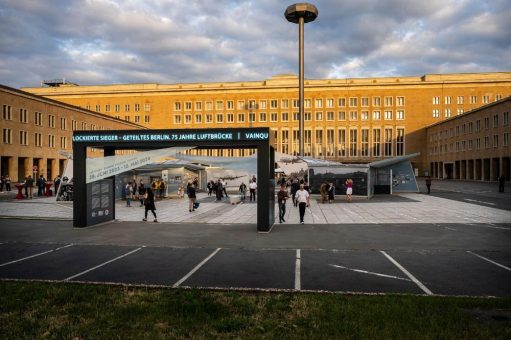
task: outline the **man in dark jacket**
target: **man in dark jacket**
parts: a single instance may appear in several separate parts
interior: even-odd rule
[[[45,181],[46,183],[45,177],[44,179],[43,175],[40,175],[40,176],[37,180],[36,184],[38,189],[38,195],[39,197],[44,195]]]

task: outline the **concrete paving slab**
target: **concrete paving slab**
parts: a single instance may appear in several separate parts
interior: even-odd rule
[[[222,249],[194,274],[188,280],[183,282],[182,286],[202,287],[220,287],[227,288],[232,287],[274,289],[294,289],[295,273],[295,262],[296,258],[294,250],[251,250],[229,249]]]
[[[69,247],[21,262],[16,263],[6,266],[0,268],[0,278],[34,279],[49,280],[62,280],[128,252],[134,249],[133,247],[111,246],[95,246],[76,245]]]
[[[163,285],[171,286],[180,279],[212,252],[212,249],[202,248],[182,248],[146,247],[139,251],[81,276],[75,279],[81,281],[104,282],[110,282],[136,284]]]
[[[301,251],[301,274],[302,289],[348,292],[383,293],[406,293],[419,294],[424,293],[395,266],[390,262],[378,251]]]
[[[511,272],[480,259],[464,251],[453,251],[449,252],[441,251],[428,251],[414,252],[388,252],[395,260],[403,266],[435,294],[456,295],[493,296],[511,296]]]

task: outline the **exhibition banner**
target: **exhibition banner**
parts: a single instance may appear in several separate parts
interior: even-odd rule
[[[128,155],[120,155],[92,158],[88,158],[86,161],[86,183],[90,183],[112,176],[137,168],[150,163],[154,163],[165,157],[174,157],[179,153],[192,148],[189,147],[173,147],[169,148],[140,152]]]

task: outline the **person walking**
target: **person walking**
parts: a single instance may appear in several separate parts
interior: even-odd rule
[[[277,195],[278,200],[279,214],[279,223],[285,222],[285,219],[284,219],[286,211],[286,202],[289,197],[288,191],[287,191],[285,183],[280,185],[280,189]]]
[[[425,183],[427,187],[427,194],[430,194],[431,185],[432,181],[431,176],[427,175],[429,176],[426,176]]]
[[[145,195],[147,190],[143,182],[143,180],[140,180],[138,188],[137,187],[139,202],[140,200],[140,205],[141,207],[144,206]]]
[[[42,174],[37,180],[36,183],[38,190],[37,196],[40,197],[44,195],[44,189],[46,180],[45,179]]]
[[[239,188],[240,196],[241,196],[241,200],[245,201],[246,199],[246,195],[247,187],[244,182],[242,182]]]
[[[166,185],[165,180],[164,182],[161,178],[160,180],[159,191],[160,191],[159,196],[161,199],[165,197],[166,195]]]
[[[213,195],[212,194],[213,189],[213,185],[212,181],[208,181],[207,185],[208,195],[209,196]]]
[[[34,181],[30,174],[28,175],[25,182],[25,193],[27,198],[32,199],[33,197],[33,193]]]
[[[346,187],[346,193],[348,202],[350,202],[352,201],[353,185],[353,180],[350,178],[348,178],[345,183]]]
[[[149,211],[151,211],[154,217],[154,222],[158,222],[157,220],[157,216],[155,212],[156,209],[155,204],[155,197],[154,192],[151,187],[147,187],[144,197],[145,212],[145,216],[142,221],[147,221],[148,210]]]
[[[296,192],[299,190],[300,186],[297,178],[295,178],[292,183],[291,185],[291,189],[292,201],[294,206],[297,207],[298,203],[296,200]]]
[[[503,194],[505,187],[505,178],[504,174],[501,174],[498,179],[499,183],[499,192],[502,192]]]
[[[61,179],[60,175],[56,175],[58,176],[54,179],[54,187],[55,195],[56,197],[60,186],[61,180]]]
[[[131,181],[127,183],[125,189],[126,194],[126,198],[127,202],[126,203],[126,207],[131,207],[131,201],[133,197],[133,187]]]
[[[6,190],[8,192],[12,191],[11,190],[11,180],[9,176],[10,175],[6,175],[4,179]]]
[[[334,201],[335,191],[335,187],[333,183],[334,182],[330,182],[328,186],[328,191],[327,189],[328,195],[328,201],[329,203],[333,203]]]
[[[194,184],[190,183],[188,183],[187,192],[189,200],[189,212],[195,211],[196,193],[196,189]]]
[[[221,201],[221,199],[223,195],[223,187],[222,183],[220,179],[218,179],[216,183],[216,201]]]
[[[256,193],[257,185],[255,180],[252,180],[249,184],[250,197],[250,201],[251,203],[253,198],[254,202],[256,201]]]
[[[306,207],[310,207],[310,202],[309,198],[310,196],[308,191],[304,189],[304,184],[300,184],[300,188],[296,193],[296,200],[298,203],[300,219],[300,223],[304,225],[304,218]]]
[[[223,193],[227,199],[229,197],[226,190],[227,184],[228,183],[223,180],[221,180],[223,189]]]

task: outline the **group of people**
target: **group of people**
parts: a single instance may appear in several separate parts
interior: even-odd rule
[[[222,201],[221,200],[225,195],[225,197],[229,197],[226,189],[227,184],[223,179],[219,178],[216,182],[212,180],[207,183],[208,196],[212,196],[214,192],[216,199],[214,200],[218,201]]]
[[[9,176],[10,175],[0,176],[0,192],[3,192],[5,186],[5,190],[9,192],[10,190],[11,192],[11,180]]]

